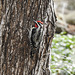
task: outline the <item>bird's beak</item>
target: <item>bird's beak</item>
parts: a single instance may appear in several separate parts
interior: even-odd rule
[[[34,23],[37,23],[37,21],[33,20]]]

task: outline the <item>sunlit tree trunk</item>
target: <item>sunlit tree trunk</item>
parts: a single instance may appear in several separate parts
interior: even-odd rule
[[[51,0],[44,0],[46,1],[42,0],[2,0],[2,14],[1,19],[2,31],[2,37],[1,54],[1,75],[50,75],[50,67],[49,69],[50,65],[49,66],[50,62],[50,52],[52,39],[54,34],[55,26],[54,27],[56,19],[53,7],[53,1]],[[29,35],[31,27],[33,24],[33,20],[40,20],[44,22],[43,30],[43,34],[39,49],[38,50],[34,55],[33,59],[31,58],[30,57],[31,48],[30,43]]]

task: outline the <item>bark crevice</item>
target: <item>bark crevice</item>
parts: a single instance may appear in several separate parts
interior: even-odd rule
[[[2,32],[2,42],[1,49],[0,53],[1,51],[0,57],[1,55],[1,62],[0,60],[1,66],[1,75],[50,75],[50,70],[49,66],[50,67],[49,63],[50,59],[50,52],[52,40],[54,35],[55,25],[56,18],[53,6],[53,1],[51,0],[45,0],[47,1],[39,0],[25,0],[27,1],[21,0],[1,0],[2,2],[2,14],[1,18]],[[33,24],[33,20],[40,20],[44,22],[43,30],[43,34],[42,39],[40,45],[38,49],[34,55],[33,60],[31,57],[30,59],[30,54],[31,50],[29,34],[31,27],[34,23]]]

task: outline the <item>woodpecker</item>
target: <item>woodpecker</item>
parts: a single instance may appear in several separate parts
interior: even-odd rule
[[[32,57],[33,55],[36,51],[36,48],[37,50],[40,45],[41,40],[42,38],[43,26],[43,22],[39,21],[34,21],[35,25],[32,27],[31,36],[31,40],[32,48],[31,53]]]

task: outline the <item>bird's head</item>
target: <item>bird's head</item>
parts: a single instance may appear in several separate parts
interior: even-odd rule
[[[40,26],[42,26],[43,22],[39,21],[35,21],[34,19],[35,27],[38,28]]]

